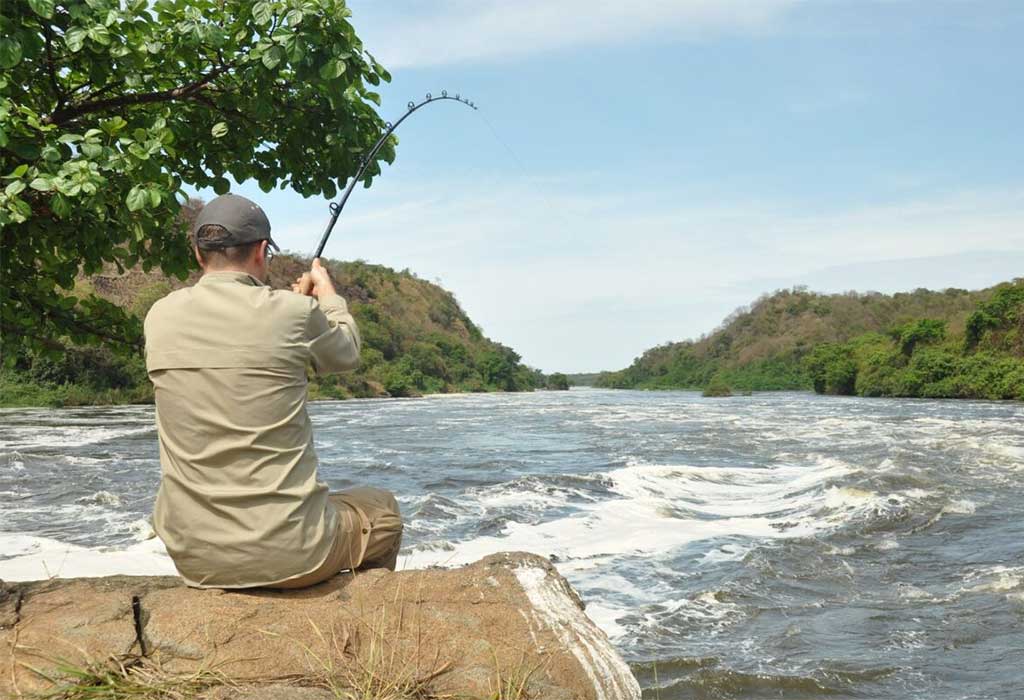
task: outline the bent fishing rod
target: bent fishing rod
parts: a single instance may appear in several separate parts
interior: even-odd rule
[[[457,94],[453,97],[449,96],[446,90],[442,90],[440,97],[434,97],[431,93],[427,93],[424,100],[418,104],[412,101],[407,102],[407,110],[403,116],[393,123],[385,122],[385,131],[370,150],[362,159],[359,167],[346,188],[339,202],[330,204],[331,217],[313,258],[320,258],[335,225],[356,184],[364,177],[366,171],[373,162],[373,158],[398,126],[416,111],[428,104],[448,100],[455,101],[477,111],[477,108],[473,102]]]

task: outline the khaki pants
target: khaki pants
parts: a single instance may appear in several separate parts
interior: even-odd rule
[[[338,512],[338,526],[333,547],[322,565],[314,571],[298,578],[276,584],[270,587],[285,589],[303,588],[325,581],[341,571],[374,568],[395,569],[400,548],[403,528],[399,507],[393,495],[385,490],[368,487],[362,487],[329,494],[329,500]]]

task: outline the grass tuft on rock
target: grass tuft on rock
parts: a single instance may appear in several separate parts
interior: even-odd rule
[[[106,662],[83,667],[64,665],[59,668],[66,678],[64,682],[38,698],[49,700],[193,700],[212,688],[234,686],[233,682],[222,674],[208,670],[204,670],[184,675],[167,673],[157,663],[142,657],[131,657],[124,659],[111,659]]]

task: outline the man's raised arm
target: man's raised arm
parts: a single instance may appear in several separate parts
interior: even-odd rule
[[[293,291],[317,298],[318,306],[313,309],[307,322],[306,337],[309,345],[314,368],[318,375],[352,369],[359,365],[361,341],[355,321],[348,311],[346,302],[336,291],[326,269],[321,264],[319,259],[314,259],[310,272],[302,275],[292,286]]]

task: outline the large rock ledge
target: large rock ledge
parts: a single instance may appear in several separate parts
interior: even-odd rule
[[[438,695],[478,698],[565,700],[640,699],[640,687],[605,635],[585,614],[578,596],[546,559],[528,554],[497,554],[460,569],[343,574],[313,588],[284,592],[264,590],[241,592],[189,589],[172,577],[115,577],[0,584],[0,697],[26,697],[53,690],[68,667],[96,667],[120,661],[166,677],[200,678],[198,698],[335,698],[349,686],[419,685]]]

